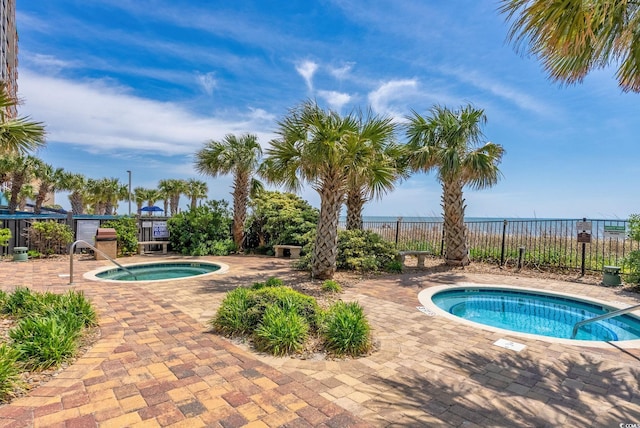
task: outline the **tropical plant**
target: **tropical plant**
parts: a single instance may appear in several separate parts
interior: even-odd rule
[[[180,213],[172,217],[166,222],[170,235],[170,242],[174,250],[186,255],[227,255],[234,247],[233,243],[229,238],[229,231],[231,223],[231,215],[228,208],[228,204],[224,201],[209,201],[196,209]]]
[[[591,70],[605,68],[613,64],[618,67],[617,76],[620,87],[625,91],[640,92],[640,9],[636,1],[595,0],[591,1],[575,0],[554,1],[540,0],[501,0],[500,12],[507,15],[507,19],[513,21],[508,37],[519,47],[524,44],[528,44],[528,51],[541,59],[545,68],[553,80],[571,84],[581,81]]]
[[[306,201],[294,194],[274,191],[262,191],[251,198],[250,204],[251,212],[247,220],[246,230],[248,231],[247,244],[249,248],[265,249],[277,244],[284,244],[304,246],[308,244],[307,239],[309,232],[315,230],[320,212]]]
[[[342,292],[342,288],[339,283],[333,280],[325,280],[322,285],[321,287],[322,291],[332,293],[338,293]]]
[[[80,173],[62,172],[58,185],[60,190],[65,190],[70,192],[68,197],[70,202],[73,215],[80,215],[84,213],[87,195],[88,193],[88,185],[86,177]]]
[[[38,190],[35,201],[34,213],[39,214],[41,213],[41,209],[44,202],[48,195],[60,187],[59,185],[63,177],[64,172],[63,168],[55,168],[51,165],[40,160],[35,164],[34,171],[34,176],[39,182]]]
[[[262,184],[254,177],[257,171],[262,154],[262,150],[256,135],[246,134],[239,137],[228,133],[221,141],[210,141],[200,150],[196,154],[195,168],[199,173],[215,177],[224,174],[233,174],[233,239],[237,248],[242,251],[244,236],[244,226],[246,218],[247,207],[250,194],[262,188]]]
[[[346,199],[347,213],[346,229],[362,229],[362,213],[364,204],[374,197],[379,198],[388,191],[393,189],[395,182],[408,175],[403,147],[395,142],[395,131],[396,127],[391,117],[374,116],[370,113],[366,116],[359,112],[357,116],[358,130],[349,144],[355,144],[360,153],[349,167],[348,187]]]
[[[149,207],[153,207],[158,200],[162,199],[162,194],[159,190],[155,189],[148,189],[146,196],[147,198],[147,206]],[[147,215],[151,217],[152,213],[150,210]],[[167,209],[166,204],[165,207],[164,212],[166,213]]]
[[[266,309],[260,324],[254,333],[254,344],[258,350],[268,352],[276,356],[286,355],[300,351],[303,347],[308,335],[309,327],[304,318],[294,311],[275,306],[270,306]]]
[[[426,172],[437,169],[437,177],[443,188],[442,200],[444,223],[446,253],[445,258],[447,265],[469,265],[467,234],[464,218],[465,208],[462,189],[467,185],[474,189],[481,189],[495,185],[501,175],[498,167],[504,152],[503,146],[489,142],[478,146],[484,136],[480,127],[487,122],[484,110],[475,108],[469,104],[456,111],[440,106],[434,106],[431,110],[431,116],[425,118],[414,111],[412,116],[408,117],[407,131],[408,147],[411,153],[410,164],[414,170]]]
[[[13,118],[11,112],[18,104],[17,100],[13,99],[9,94],[5,83],[0,83],[0,155],[4,156],[9,155],[24,155],[28,152],[33,151],[45,145],[45,130],[42,123],[31,121],[29,117],[23,117]]]
[[[133,189],[133,201],[135,201],[137,208],[137,213],[140,214],[142,209],[145,202],[148,198],[148,194],[149,190],[142,187],[137,187]]]
[[[170,208],[170,215],[173,216],[178,213],[179,201],[180,196],[186,189],[186,183],[184,180],[174,179],[163,179],[159,181],[158,187],[165,200],[164,210],[167,215],[167,208]]]
[[[300,189],[302,182],[308,182],[320,197],[320,217],[317,226],[312,258],[312,277],[320,279],[332,279],[336,269],[339,212],[347,191],[351,170],[360,170],[369,164],[369,158],[363,155],[367,152],[367,148],[358,137],[360,128],[358,119],[351,115],[344,117],[333,111],[324,112],[315,102],[308,101],[292,109],[286,117],[278,123],[278,138],[271,141],[271,146],[267,151],[268,156],[261,169],[262,175],[271,182],[284,185],[287,190],[296,191]]]
[[[8,246],[9,241],[12,237],[11,230],[7,228],[0,228],[0,246]]]
[[[347,303],[340,301],[334,304],[327,312],[322,330],[325,341],[329,350],[339,356],[345,355],[354,356],[362,355],[370,351],[372,345],[371,342],[370,327],[365,315],[362,307],[356,302]]]
[[[0,402],[7,402],[11,397],[15,391],[16,387],[21,383],[20,378],[20,369],[18,363],[20,352],[13,347],[3,342],[0,346]]]
[[[206,182],[194,179],[190,179],[186,181],[186,185],[184,190],[184,194],[190,199],[190,209],[192,210],[197,207],[197,203],[199,199],[206,199],[208,191],[208,187]]]
[[[631,251],[625,258],[623,262],[623,266],[628,273],[624,275],[627,282],[636,284],[640,283],[640,250]],[[636,242],[640,242],[640,214],[632,214],[629,219],[628,224],[629,231],[628,233],[631,240]]]
[[[11,171],[10,176],[11,186],[10,193],[10,197],[8,209],[10,213],[15,213],[19,202],[19,195],[22,187],[32,179],[35,166],[39,161],[39,159],[33,156],[28,155],[26,156],[11,154],[7,156],[3,156],[1,161],[3,164],[2,169]]]
[[[29,184],[24,184],[20,190],[18,194],[18,202],[17,209],[20,211],[25,211],[27,204],[29,200],[33,200],[36,196],[35,189],[33,185]]]
[[[55,221],[37,221],[32,223],[27,232],[27,237],[29,242],[30,248],[42,254],[50,255],[55,254],[62,254],[66,253],[67,247],[73,240],[73,232],[67,224],[59,223]]]
[[[138,236],[138,223],[136,219],[132,217],[122,217],[104,222],[100,227],[111,228],[115,228],[117,239],[117,246],[119,254],[128,255],[134,254],[137,252]]]
[[[378,271],[384,270],[388,265],[394,261],[397,254],[394,244],[386,241],[379,235],[369,230],[347,230],[339,232],[337,263],[338,268],[348,270],[353,270],[361,272]]]

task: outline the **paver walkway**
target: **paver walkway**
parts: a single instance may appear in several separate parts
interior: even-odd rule
[[[455,282],[498,283],[557,290],[631,304],[639,302],[640,296],[591,285],[489,275],[470,275],[458,270],[451,273],[417,272],[363,281],[345,290],[343,300],[358,300],[365,308],[378,342],[378,351],[365,358],[343,361],[307,360],[261,356],[207,332],[206,323],[230,288],[276,276],[286,279],[290,273],[289,260],[240,256],[208,259],[230,264],[229,272],[219,276],[162,283],[108,284],[83,280],[81,274],[107,262],[77,261],[74,288],[84,291],[100,311],[102,337],[90,351],[52,381],[8,405],[0,407],[0,426],[51,426],[70,427],[109,426],[270,426],[617,426],[640,422],[640,351],[611,347],[601,349],[562,345],[483,330],[418,311],[418,291],[427,287]],[[68,262],[30,262],[22,263],[0,263],[0,288],[7,290],[22,284],[38,290],[67,291]],[[500,337],[527,345],[518,353],[492,345]],[[149,261],[148,257],[134,257],[130,261]]]

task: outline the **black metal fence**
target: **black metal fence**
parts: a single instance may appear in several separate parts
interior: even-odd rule
[[[573,219],[556,219],[526,220],[511,219],[513,220],[466,221],[470,260],[499,264],[503,266],[518,266],[541,268],[568,269],[586,271],[602,271],[604,266],[622,266],[624,258],[632,251],[640,249],[639,243],[629,240],[625,232],[627,225],[627,220]],[[380,234],[385,240],[395,243],[398,250],[412,250],[429,251],[435,256],[443,256],[446,250],[442,222],[405,221],[399,219],[395,221],[364,221],[363,228]],[[577,241],[579,232],[581,241],[590,239],[590,243]],[[590,226],[588,232],[582,226]],[[344,229],[345,223],[341,222],[340,226]]]
[[[95,233],[95,229],[110,220],[118,218],[117,216],[100,216],[84,215],[78,216],[56,215],[41,215],[41,216],[21,214],[22,215],[0,215],[0,228],[8,228],[12,235],[7,247],[0,246],[0,255],[5,256],[13,253],[13,248],[18,247],[25,247],[30,248],[26,233],[32,223],[36,221],[53,221],[64,224],[68,224],[71,228],[74,234],[75,239],[83,239],[91,242]],[[140,216],[138,219],[138,241],[144,241],[161,240],[165,238],[157,238],[154,228],[155,224],[160,224],[167,221],[168,217],[152,216]],[[77,246],[82,249],[82,244]]]

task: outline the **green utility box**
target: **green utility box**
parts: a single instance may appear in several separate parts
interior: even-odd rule
[[[13,252],[13,261],[27,261],[28,259],[28,248],[26,247],[14,247]]]
[[[604,266],[603,271],[603,278],[602,285],[609,286],[618,286],[622,284],[620,273],[620,267],[614,266]]]

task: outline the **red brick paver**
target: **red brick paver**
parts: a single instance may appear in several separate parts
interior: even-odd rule
[[[102,336],[91,350],[50,382],[8,405],[0,407],[0,426],[195,426],[329,426],[615,426],[640,422],[640,353],[635,349],[578,347],[495,332],[458,323],[441,316],[428,316],[416,309],[420,289],[458,282],[507,284],[560,291],[629,304],[637,303],[640,296],[593,285],[490,275],[470,275],[461,270],[441,273],[422,271],[367,280],[345,289],[342,299],[360,301],[370,318],[378,350],[365,358],[341,361],[281,358],[260,355],[207,332],[206,322],[215,312],[225,292],[240,284],[250,284],[274,275],[285,279],[291,273],[287,259],[236,256],[210,259],[228,263],[230,271],[218,276],[161,283],[107,284],[84,280],[81,274],[108,262],[76,261],[76,289],[83,290],[99,309]],[[68,262],[0,262],[0,287],[6,291],[23,284],[37,290],[66,291],[68,278],[57,276],[68,272]],[[527,345],[518,353],[492,345],[500,337]],[[148,261],[149,257],[134,257],[131,261]]]

